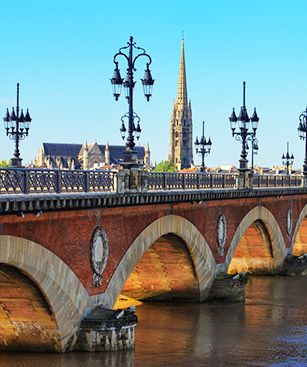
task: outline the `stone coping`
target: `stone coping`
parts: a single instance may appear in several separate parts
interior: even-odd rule
[[[14,194],[0,194],[0,214],[12,214],[23,215],[23,213],[37,213],[44,211],[73,210],[105,207],[111,207],[156,204],[184,202],[199,202],[213,200],[225,200],[245,198],[264,197],[268,197],[273,196],[278,197],[292,195],[302,195],[307,194],[307,188],[303,187],[298,187],[284,188],[258,188],[251,190],[227,189],[187,190],[180,190],[133,192],[120,193],[108,192],[96,192],[82,193],[78,192],[62,193],[46,193]]]

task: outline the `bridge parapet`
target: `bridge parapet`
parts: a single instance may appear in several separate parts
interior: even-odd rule
[[[9,168],[2,168],[0,171],[0,194],[18,194],[41,193],[57,193],[80,192],[85,192],[104,191],[111,192],[115,191],[116,184],[115,179],[116,174],[115,171],[97,171],[93,170],[89,171],[79,170],[62,170],[18,168],[13,169]]]
[[[291,187],[304,186],[303,183],[303,176],[301,175],[254,175],[252,181],[253,187],[257,188],[264,187]]]
[[[238,188],[238,174],[224,174],[202,173],[170,173],[150,172],[148,176],[148,183],[147,190],[181,190],[202,189],[225,188]]]
[[[118,193],[156,191],[222,189],[239,189],[239,175],[234,173],[185,173],[149,172],[139,169],[106,171],[104,170],[71,170],[19,168],[14,169],[10,168],[4,168],[0,170],[0,194],[64,193],[114,192]],[[252,188],[302,187],[304,183],[302,175],[255,175],[251,178]]]

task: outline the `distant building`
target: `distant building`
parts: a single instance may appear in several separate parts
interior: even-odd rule
[[[239,172],[237,168],[235,166],[231,165],[227,166],[223,165],[224,166],[212,167],[206,167],[205,173],[237,173]],[[203,167],[199,166],[190,166],[192,167],[180,170],[180,172],[185,173],[195,173],[202,172],[201,169]]]
[[[170,142],[168,159],[171,164],[175,165],[178,170],[189,168],[193,165],[193,153],[192,130],[192,116],[191,103],[188,99],[187,92],[186,71],[185,66],[184,40],[182,40],[182,44],[180,66],[178,82],[178,90],[176,103],[174,103],[172,115],[170,123]]]
[[[63,169],[90,169],[108,167],[120,165],[123,160],[123,153],[126,146],[116,146],[107,144],[105,145],[99,145],[96,143],[72,144],[42,143],[35,161],[35,167],[42,167],[52,169],[56,168]],[[150,152],[148,144],[144,147],[135,147],[136,152],[137,150],[138,161],[140,165],[150,166]]]
[[[282,166],[263,167],[255,166],[254,169],[254,175],[287,175],[287,171],[286,167]],[[220,165],[222,166],[212,167],[206,167],[206,169],[205,173],[216,173],[235,174],[239,174],[239,170],[236,166],[232,165]],[[190,173],[201,172],[201,167],[199,166],[192,166],[192,167],[185,169],[180,170],[180,172],[186,173]],[[302,170],[298,169],[294,169],[290,166],[290,174],[293,175],[302,175]]]
[[[209,173],[223,173],[232,174],[236,174],[239,172],[237,168],[233,165],[220,165],[222,166],[212,167],[207,167],[206,170]]]

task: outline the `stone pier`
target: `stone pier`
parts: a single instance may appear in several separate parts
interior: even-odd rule
[[[137,322],[137,318],[134,312],[128,309],[126,310],[112,310],[96,307],[89,316],[85,317],[81,323],[77,340],[74,349],[78,351],[97,352],[128,350],[134,348],[135,336],[135,327]]]

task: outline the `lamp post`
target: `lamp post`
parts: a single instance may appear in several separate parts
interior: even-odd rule
[[[246,107],[245,103],[246,83],[244,80],[243,85],[243,105],[240,112],[239,116],[237,118],[234,107],[232,113],[229,118],[232,132],[232,136],[237,140],[242,142],[242,147],[239,171],[239,188],[245,189],[250,188],[249,177],[249,171],[248,167],[247,152],[248,146],[247,141],[255,141],[256,133],[258,126],[259,119],[255,107],[253,115],[249,118]],[[250,126],[250,122],[252,122],[251,131],[249,131]],[[238,131],[236,131],[237,125],[238,121]]]
[[[254,172],[254,156],[258,154],[259,146],[258,147],[258,142],[257,138],[254,138],[252,141],[251,147],[252,145],[252,153],[251,151],[252,155],[251,168],[251,173],[253,176]]]
[[[148,60],[146,67],[144,77],[141,79],[145,96],[148,102],[152,94],[153,81],[149,67],[152,61],[151,57],[146,52],[143,48],[137,47],[131,36],[125,47],[120,48],[118,53],[115,54],[113,59],[115,66],[114,73],[111,82],[115,99],[117,101],[121,93],[122,84],[124,87],[126,96],[128,103],[129,109],[127,114],[123,116],[120,130],[123,137],[127,130],[127,136],[126,147],[124,153],[124,161],[123,166],[129,168],[136,166],[136,153],[133,148],[135,147],[134,139],[134,135],[139,136],[141,130],[138,119],[137,127],[134,122],[136,115],[133,109],[133,93],[135,84],[134,77],[134,72],[136,71],[135,64],[138,58],[145,56]],[[117,60],[120,56],[125,58],[128,64],[126,77],[122,80]],[[126,129],[123,119],[124,117],[128,117],[128,128]],[[136,56],[132,55],[134,50],[138,52]],[[122,51],[127,50],[127,54]]]
[[[305,155],[303,168],[304,182],[304,186],[307,186],[307,106],[304,112],[303,110],[303,112],[299,117],[300,122],[298,127],[298,131],[300,139],[305,140]]]
[[[6,114],[3,119],[6,131],[6,134],[10,139],[15,141],[15,147],[14,156],[12,159],[12,167],[21,167],[22,158],[20,158],[19,143],[20,140],[24,140],[26,136],[28,136],[31,120],[32,122],[28,109],[24,116],[23,109],[20,110],[19,103],[19,83],[17,83],[17,93],[16,114],[13,106],[11,114],[9,113],[9,109],[7,108]]]
[[[289,142],[287,142],[287,153],[282,155],[282,164],[285,165],[286,165],[286,169],[287,175],[289,175],[291,174],[290,169],[290,165],[291,167],[294,161],[294,158],[293,153],[290,157],[289,150]]]
[[[210,137],[207,141],[204,135],[204,126],[205,122],[203,120],[202,127],[202,135],[199,141],[197,137],[194,143],[196,151],[197,154],[201,155],[202,160],[201,167],[201,172],[205,172],[205,168],[204,157],[210,154],[212,143]]]

